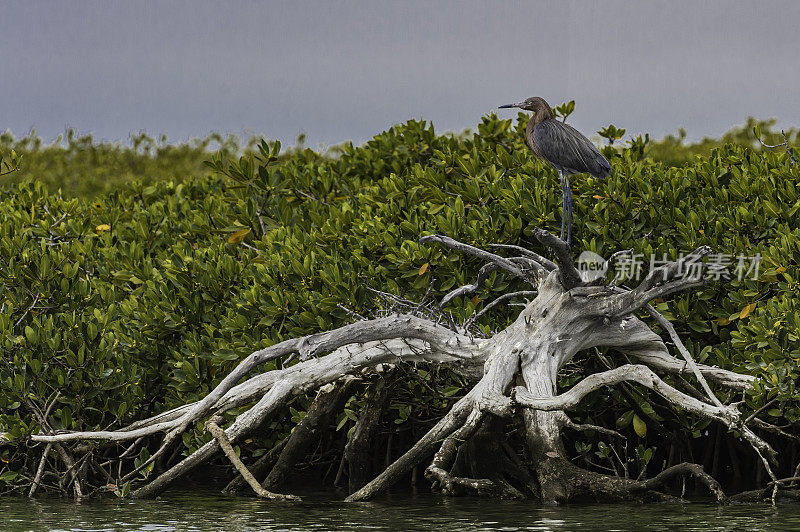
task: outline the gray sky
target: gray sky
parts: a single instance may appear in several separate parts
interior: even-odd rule
[[[578,104],[570,122],[589,135],[610,122],[635,134],[648,132],[659,137],[685,126],[691,138],[720,134],[750,116],[777,117],[784,126],[800,123],[800,72],[798,68],[800,1],[712,2],[708,1],[496,2],[469,0],[454,2],[214,2],[206,0],[148,2],[144,1],[0,1],[0,127],[21,136],[33,127],[48,141],[69,126],[105,140],[127,140],[130,133],[142,130],[178,141],[212,132],[250,132],[290,143],[303,131],[312,147],[348,140],[362,141],[398,122],[420,117],[433,121],[438,131],[472,128],[496,106],[540,94],[552,105],[574,98]],[[501,117],[513,117],[516,113],[500,110]]]

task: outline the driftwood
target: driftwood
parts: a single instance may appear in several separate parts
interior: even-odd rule
[[[112,442],[135,441],[162,433],[165,438],[148,463],[164,453],[183,432],[210,417],[244,405],[253,404],[220,433],[213,427],[215,439],[133,490],[133,497],[154,497],[182,477],[219,454],[221,442],[234,444],[260,428],[292,398],[335,383],[331,404],[319,410],[320,423],[310,419],[307,425],[319,428],[349,395],[342,378],[403,361],[420,362],[447,367],[476,381],[473,387],[412,447],[367,483],[366,450],[386,402],[387,386],[379,381],[369,387],[367,406],[345,451],[353,490],[347,501],[361,501],[376,497],[433,455],[425,474],[444,494],[473,493],[505,497],[525,496],[498,474],[491,478],[471,478],[452,474],[459,448],[479,435],[498,434],[481,428],[494,419],[518,419],[524,427],[528,464],[514,463],[513,453],[492,452],[510,463],[508,468],[541,501],[559,503],[587,496],[600,500],[668,499],[657,490],[675,476],[691,476],[718,500],[726,500],[718,483],[695,464],[678,464],[647,480],[630,480],[584,470],[569,462],[562,443],[563,429],[597,429],[618,437],[614,430],[573,423],[566,414],[590,392],[632,381],[653,390],[670,403],[692,413],[719,422],[742,435],[760,459],[774,484],[775,451],[749,428],[735,405],[723,403],[712,390],[741,392],[752,385],[753,377],[693,362],[671,325],[648,304],[651,300],[703,285],[703,276],[685,276],[686,265],[696,266],[712,251],[704,246],[678,261],[656,269],[632,290],[581,281],[566,243],[543,230],[534,235],[555,256],[555,262],[517,246],[500,247],[519,256],[508,258],[436,234],[422,239],[423,243],[441,245],[487,262],[475,284],[460,287],[445,296],[440,306],[476,290],[489,271],[503,270],[531,286],[518,294],[530,299],[513,323],[489,338],[476,338],[465,328],[447,326],[408,313],[368,320],[364,319],[332,331],[289,340],[251,354],[202,400],[158,415],[118,430],[35,434],[31,440],[56,445],[89,440]],[[559,372],[578,352],[600,347],[612,348],[637,361],[588,376],[563,393],[555,394]],[[297,446],[290,441],[271,455],[270,464],[277,461],[263,486],[270,488],[282,484],[313,434],[298,426]],[[683,358],[672,356],[663,340],[634,314],[647,310],[668,333]],[[661,376],[695,377],[704,393],[671,387]],[[265,361],[298,357],[298,363],[245,378]]]

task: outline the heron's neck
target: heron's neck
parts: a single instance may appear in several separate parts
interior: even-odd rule
[[[536,112],[533,115],[529,120],[526,129],[526,143],[538,159],[544,159],[534,139],[534,129],[539,123],[554,118],[550,110],[549,105],[545,108],[541,108]]]
[[[549,108],[545,109],[546,108],[541,108],[533,115],[530,121],[533,123],[533,126],[537,125],[545,120],[549,120],[554,118]]]
[[[537,123],[534,115],[528,122],[526,128],[526,143],[531,150],[537,158],[543,158],[535,142],[534,137],[534,129]]]

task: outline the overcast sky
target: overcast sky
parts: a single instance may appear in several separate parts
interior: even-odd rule
[[[573,99],[578,103],[570,122],[589,135],[611,122],[634,133],[667,134],[685,126],[691,138],[719,134],[751,116],[778,118],[783,126],[800,125],[800,27],[800,1],[713,2],[709,1],[499,2],[468,0],[453,2],[348,2],[86,1],[0,1],[0,127],[22,136],[34,127],[48,141],[70,126],[102,139],[126,141],[130,133],[141,131],[179,141],[213,132],[252,133],[291,143],[301,131],[307,134],[310,147],[348,141],[362,142],[397,122],[420,117],[433,121],[438,131],[474,128],[482,115],[499,105],[539,94],[553,105]],[[500,110],[501,117],[515,116],[514,112]]]

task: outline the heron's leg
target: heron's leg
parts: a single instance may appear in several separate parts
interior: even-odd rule
[[[568,220],[567,223],[567,239],[566,241],[569,245],[571,238],[571,231],[572,211],[573,203],[571,189],[569,179],[569,175],[565,175],[565,186],[567,197]]]
[[[567,195],[565,182],[563,172],[560,170],[558,171],[561,182],[562,192],[562,214],[561,229],[560,238],[563,240],[565,232],[565,226],[567,210],[566,204],[567,200]]]

